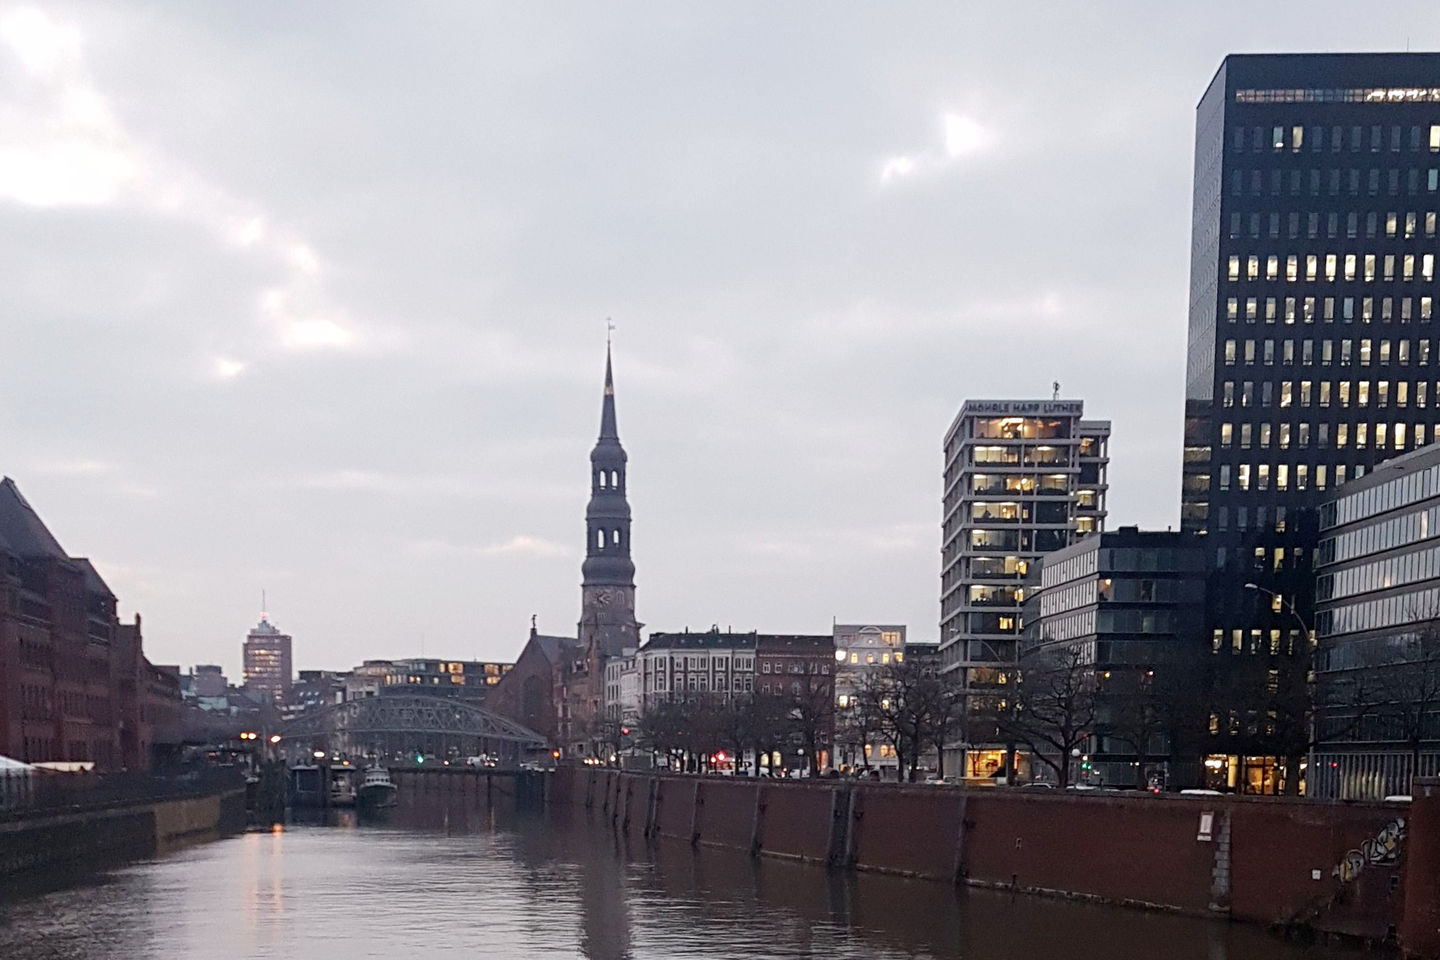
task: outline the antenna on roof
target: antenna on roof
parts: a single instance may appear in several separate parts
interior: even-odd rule
[[[1058,401],[1061,386],[1059,381],[1052,381],[1052,390],[1053,388],[1052,400]]]
[[[268,604],[264,588],[262,588],[262,608],[261,612],[262,620],[268,619]]]
[[[607,336],[607,349],[611,344],[612,336],[616,326],[609,317],[606,318]]]

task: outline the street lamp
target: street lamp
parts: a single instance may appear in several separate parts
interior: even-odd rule
[[[1311,629],[1300,615],[1292,602],[1288,600],[1281,594],[1252,582],[1245,582],[1244,588],[1266,595],[1279,602],[1282,608],[1288,611],[1300,626],[1306,639],[1309,640],[1311,636]]]
[[[1315,772],[1316,708],[1313,701],[1314,667],[1314,643],[1311,629],[1294,605],[1281,594],[1252,582],[1246,582],[1243,588],[1266,595],[1279,603],[1294,619],[1301,629],[1305,644],[1305,652],[1307,664],[1306,689],[1310,697],[1307,735],[1309,740],[1306,761],[1307,780]],[[1310,793],[1311,784],[1307,783],[1307,797]]]

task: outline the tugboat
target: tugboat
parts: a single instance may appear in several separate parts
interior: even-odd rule
[[[396,802],[397,788],[391,779],[387,769],[377,764],[366,769],[358,793],[358,801],[361,807],[372,810],[393,807]]]

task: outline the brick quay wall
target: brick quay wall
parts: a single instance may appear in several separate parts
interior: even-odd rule
[[[546,802],[589,807],[624,832],[850,869],[1076,898],[1384,941],[1398,941],[1415,956],[1440,958],[1440,908],[1431,919],[1422,905],[1440,902],[1440,781],[1412,804],[1426,835],[1411,836],[1412,803],[1330,803],[1271,797],[1160,795],[1122,792],[1061,792],[860,783],[842,780],[782,780],[649,774],[564,766],[547,776]],[[1405,925],[1406,900],[1413,904],[1411,924]]]
[[[202,795],[114,803],[83,808],[46,810],[0,819],[0,886],[26,876],[43,875],[50,871],[82,870],[156,856],[196,843],[205,842],[244,830],[246,818],[244,788]]]

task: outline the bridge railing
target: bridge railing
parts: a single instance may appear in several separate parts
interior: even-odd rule
[[[134,772],[106,773],[61,773],[39,770],[0,774],[0,821],[50,813],[56,813],[211,795],[245,788],[244,774],[236,768],[221,767],[200,769],[172,776],[158,776]]]

